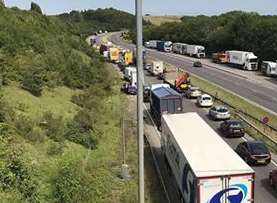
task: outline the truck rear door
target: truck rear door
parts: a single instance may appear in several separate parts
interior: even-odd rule
[[[233,190],[228,193],[229,197],[231,197],[232,196],[234,198],[241,199],[240,201],[241,203],[245,203],[254,202],[254,175],[252,174],[248,174],[246,175],[230,176],[228,179],[228,188],[234,188],[234,190]]]
[[[199,180],[198,193],[198,199],[197,203],[248,203],[253,202],[254,196],[254,188],[253,175],[252,174],[248,175],[244,175],[230,176],[220,177],[201,179]]]
[[[198,188],[197,203],[217,203],[219,202],[211,201],[214,196],[220,191],[224,190],[225,186],[225,179],[223,179],[220,177],[214,177],[210,178],[207,178],[199,179]],[[223,202],[223,201],[219,203],[226,203],[225,201]]]

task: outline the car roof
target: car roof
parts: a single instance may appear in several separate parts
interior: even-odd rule
[[[202,94],[201,97],[212,97],[210,95],[206,94]]]
[[[191,86],[190,89],[194,90],[198,89],[196,90],[201,89],[199,87],[195,86]]]

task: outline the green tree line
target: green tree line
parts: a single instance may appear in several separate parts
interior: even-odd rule
[[[208,53],[211,53],[219,51],[232,50],[232,49],[246,51],[251,51],[258,55],[261,60],[276,60],[277,52],[277,16],[273,16],[259,15],[259,13],[238,11],[233,11],[217,16],[206,16],[202,15],[196,16],[185,16],[181,18],[182,22],[178,23],[165,23],[159,26],[149,25],[145,26],[144,31],[144,40],[146,41],[152,39],[169,40],[175,42],[181,42],[191,44],[199,44],[205,46]],[[132,37],[134,40],[134,33]]]

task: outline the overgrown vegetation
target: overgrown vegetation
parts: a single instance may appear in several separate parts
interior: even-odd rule
[[[130,184],[136,183],[135,179],[129,183],[125,183],[119,178],[121,161],[119,157],[120,147],[120,118],[122,110],[122,96],[120,92],[120,80],[112,68],[105,65],[100,55],[91,49],[80,35],[101,29],[116,29],[121,22],[122,28],[132,25],[129,14],[116,15],[121,12],[111,9],[92,12],[79,12],[86,17],[82,22],[74,21],[70,24],[72,12],[67,17],[47,16],[43,15],[39,6],[33,3],[30,11],[23,11],[16,8],[6,8],[0,5],[0,27],[5,29],[0,29],[0,193],[1,202],[11,202],[15,203],[28,202],[104,202],[118,202],[126,197],[124,193]],[[102,15],[110,17],[103,20]],[[87,30],[91,25],[94,30]],[[109,22],[109,18],[114,20]]]
[[[193,17],[191,16],[185,16],[181,18],[182,22],[178,23],[165,23],[160,26],[145,26],[144,35],[144,40],[156,39],[165,40],[170,40],[174,42],[180,42],[192,44],[200,44],[205,46],[208,53],[211,53],[219,51],[232,50],[232,49],[239,50],[252,51],[258,55],[261,60],[275,60],[277,53],[277,16],[262,16],[256,13],[250,13],[239,11],[233,11],[217,16],[207,16],[201,15]]]
[[[79,12],[80,11],[72,11],[69,13],[59,15],[59,19],[60,18],[68,24],[72,32],[78,34],[80,33],[86,35],[100,30],[105,31],[116,31],[124,29],[131,29],[135,28],[136,24],[135,16],[129,13],[111,8],[107,9],[88,10]]]

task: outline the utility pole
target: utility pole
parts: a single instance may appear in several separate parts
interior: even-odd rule
[[[142,44],[142,0],[136,0],[136,10],[137,32],[137,41],[136,45],[137,55],[137,85],[138,89],[137,94],[137,127],[138,149],[138,163],[139,167],[138,172],[139,177],[138,180],[139,187],[138,188],[138,195],[139,203],[144,203],[144,145],[143,124],[143,65]]]

